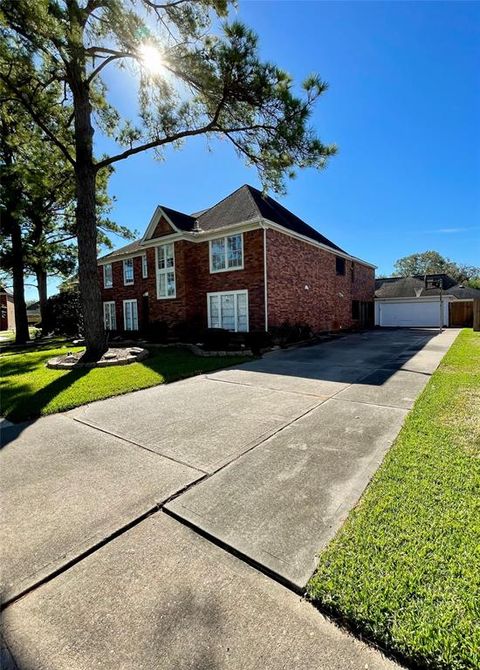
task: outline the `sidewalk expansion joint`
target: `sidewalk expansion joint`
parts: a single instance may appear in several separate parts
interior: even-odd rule
[[[70,416],[69,418],[93,429],[116,438],[117,439],[145,450],[155,455],[197,471],[205,475],[207,472],[195,466],[181,460],[165,454],[165,453],[157,451],[151,448],[120,435],[79,418]]]
[[[296,595],[303,597],[305,596],[305,587],[300,587],[286,578],[264,565],[260,562],[241,551],[235,548],[211,533],[195,525],[195,523],[183,518],[172,510],[162,506],[161,511],[208,541],[267,577],[278,583]]]

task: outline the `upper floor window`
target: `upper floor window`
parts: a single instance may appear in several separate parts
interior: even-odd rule
[[[355,271],[354,264],[352,261],[351,266],[351,281],[354,282],[355,280]]]
[[[345,268],[346,266],[345,259],[337,256],[336,259],[336,274],[339,275],[345,275]]]
[[[142,278],[147,278],[148,276],[148,270],[147,255],[145,254],[143,255],[142,256]]]
[[[218,272],[243,268],[243,234],[235,234],[237,235],[228,236],[216,239],[210,241],[210,273]]]
[[[124,285],[130,285],[134,284],[134,265],[133,258],[123,260],[123,271]]]
[[[175,256],[174,255],[174,243],[160,245],[156,250],[156,270],[157,292],[157,299],[176,298]]]
[[[103,267],[104,288],[111,288],[113,285],[113,283],[112,264],[105,264]]]

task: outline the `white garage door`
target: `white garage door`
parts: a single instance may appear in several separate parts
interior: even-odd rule
[[[378,325],[386,327],[438,327],[440,318],[440,307],[438,301],[423,301],[421,302],[383,303],[378,303]]]

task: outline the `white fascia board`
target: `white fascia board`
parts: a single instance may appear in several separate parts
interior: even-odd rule
[[[270,228],[284,234],[326,251],[334,255],[356,262],[373,269],[377,269],[377,266],[342,251],[333,249],[330,247],[314,240],[308,237],[289,230],[280,225],[273,222],[267,219],[263,219],[267,228]]]
[[[160,206],[157,207],[141,240],[140,244],[142,244],[148,240],[153,233],[158,223],[163,216],[171,226],[176,233],[181,233],[180,228],[179,230]]]
[[[157,238],[142,240],[140,243],[140,247],[133,252],[127,252],[110,257],[105,257],[97,260],[97,265],[103,265],[142,255],[147,248],[157,247],[167,243],[183,240],[195,243],[199,243],[204,242],[224,236],[227,234],[235,234],[257,229],[261,228],[260,220],[254,220],[247,222],[243,222],[238,224],[227,226],[206,232],[194,233],[180,231]]]
[[[406,297],[375,297],[374,299],[376,303],[391,303],[414,302],[440,302],[440,295],[435,295],[433,296],[422,296],[418,297],[414,296]],[[451,301],[455,298],[449,294],[442,294],[442,301]]]

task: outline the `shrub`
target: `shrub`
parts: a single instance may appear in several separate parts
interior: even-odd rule
[[[310,339],[313,335],[312,327],[308,323],[298,322],[292,324],[288,321],[286,321],[279,326],[272,326],[270,330],[274,342],[281,346],[285,346],[288,344],[305,340]]]
[[[219,328],[208,328],[203,331],[202,340],[205,349],[213,351],[223,351],[229,348],[231,340],[231,333],[225,329]]]
[[[147,340],[153,343],[165,343],[168,339],[170,330],[167,321],[152,321],[146,326],[144,334]]]
[[[203,337],[204,331],[200,317],[195,317],[188,320],[184,320],[177,323],[172,327],[172,334],[175,339],[181,342],[188,342],[195,343],[200,341]]]
[[[81,335],[83,330],[83,322],[79,291],[75,288],[71,288],[51,297],[47,299],[45,319],[42,325],[42,329],[43,333],[52,333],[70,336],[74,336]]]
[[[272,337],[270,333],[265,331],[251,331],[246,334],[246,343],[253,353],[257,355],[262,352],[260,350],[270,347],[272,343]]]

